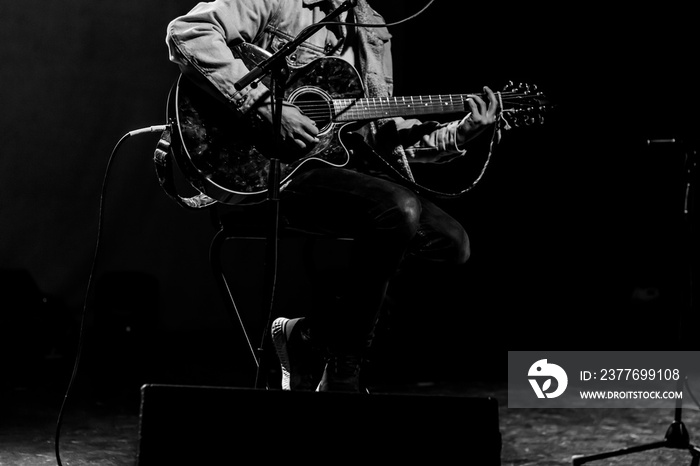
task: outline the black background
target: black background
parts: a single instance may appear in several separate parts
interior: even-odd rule
[[[688,269],[694,262],[695,241],[686,241],[686,227],[694,218],[684,215],[685,157],[696,144],[697,111],[696,38],[690,8],[672,5],[626,8],[593,2],[544,7],[437,1],[419,17],[390,29],[394,37],[397,95],[478,92],[484,84],[498,90],[507,80],[536,84],[558,107],[546,116],[545,124],[505,132],[483,179],[466,197],[443,204],[468,227],[474,252],[468,265],[460,270],[421,268],[395,282],[391,329],[378,345],[381,361],[408,378],[504,376],[506,351],[522,349],[676,349],[680,315],[687,345],[695,344],[689,323],[697,323],[694,309],[688,312]],[[190,1],[129,0],[114,2],[24,0],[0,5],[1,102],[0,263],[4,276],[0,307],[7,383],[16,386],[45,378],[65,381],[77,340],[83,303],[95,249],[102,186],[110,153],[126,131],[164,123],[167,91],[179,72],[168,60],[164,39],[167,22],[194,6]],[[107,179],[101,238],[93,282],[97,296],[87,316],[86,367],[114,382],[116,373],[140,366],[142,380],[235,384],[254,372],[238,329],[230,325],[206,258],[213,231],[208,212],[189,212],[175,205],[159,188],[151,160],[158,133],[128,139],[117,153]],[[251,323],[258,320],[256,279],[262,263],[262,246],[242,247],[236,274]],[[282,262],[279,281],[281,302],[298,302],[308,292],[294,260]],[[386,0],[373,3],[389,22],[417,12],[425,2]],[[647,139],[680,138],[688,143],[647,146]]]

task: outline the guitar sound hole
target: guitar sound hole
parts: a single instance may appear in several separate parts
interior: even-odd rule
[[[307,116],[315,122],[321,132],[332,122],[333,115],[330,97],[326,96],[320,89],[314,88],[306,89],[301,92],[296,94],[291,101],[296,106]]]

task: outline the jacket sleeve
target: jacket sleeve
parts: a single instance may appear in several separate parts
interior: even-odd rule
[[[230,48],[241,42],[252,42],[265,27],[277,8],[278,0],[216,0],[208,3],[199,3],[190,12],[171,21],[167,28],[166,43],[168,47],[170,60],[178,65],[183,73],[201,81],[202,78],[216,90],[219,98],[225,102],[235,111],[244,113],[268,90],[261,83],[255,88],[248,87],[240,90],[235,89],[234,84],[249,71],[242,61],[234,57]]]
[[[459,147],[457,143],[457,130],[462,120],[457,120],[446,123],[439,123],[435,121],[429,121],[421,122],[417,120],[408,120],[398,119],[397,124],[397,131],[409,163],[443,163],[465,154],[466,150]]]

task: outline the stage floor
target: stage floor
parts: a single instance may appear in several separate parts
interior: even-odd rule
[[[662,409],[507,409],[507,388],[504,384],[452,383],[440,382],[402,385],[372,388],[375,393],[389,393],[483,397],[497,398],[499,405],[499,420],[503,443],[501,457],[503,466],[539,466],[572,465],[572,455],[590,455],[662,440],[673,419],[674,411]],[[59,445],[62,464],[73,466],[99,465],[104,466],[135,465],[138,448],[139,412],[138,399],[108,406],[86,401],[77,396],[68,400],[62,425]],[[58,413],[63,394],[35,388],[4,392],[0,420],[0,465],[57,465],[54,443]],[[691,457],[689,451],[663,448],[585,464],[644,465],[690,465]],[[700,410],[686,409],[683,413],[683,421],[690,433],[692,443],[700,431]]]

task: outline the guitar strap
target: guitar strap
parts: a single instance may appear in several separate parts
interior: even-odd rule
[[[174,178],[174,174],[172,164],[172,156],[173,158],[171,143],[172,139],[171,128],[164,130],[157,144],[154,154],[154,163],[157,176],[161,187],[169,197],[182,207],[190,209],[199,209],[211,206],[218,201],[202,193],[191,197],[183,197],[178,194]]]

